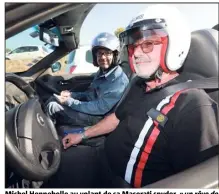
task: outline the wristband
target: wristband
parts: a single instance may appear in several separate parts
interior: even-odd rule
[[[85,135],[84,131],[82,134],[81,132],[82,140],[87,140],[89,138]]]

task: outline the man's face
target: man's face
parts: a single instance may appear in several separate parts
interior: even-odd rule
[[[100,68],[102,68],[104,70],[108,69],[111,65],[113,60],[113,52],[110,50],[102,48],[98,49],[96,53],[97,61],[98,64]]]
[[[135,44],[131,45],[129,45],[129,52],[130,50],[133,54],[132,57],[133,65],[138,76],[146,78],[148,78],[155,73],[158,68],[160,64],[161,48],[162,48],[161,39],[160,37],[156,35],[152,35],[152,36],[145,38],[143,38],[135,42]]]

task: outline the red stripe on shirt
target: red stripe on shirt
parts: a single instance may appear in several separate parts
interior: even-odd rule
[[[152,149],[153,149],[154,144],[156,141],[160,133],[160,131],[157,126],[158,126],[158,123],[154,121],[154,124],[155,126],[152,131],[141,154],[140,159],[137,166],[134,179],[134,187],[138,188],[141,187],[143,174],[143,171],[145,167]],[[161,112],[165,115],[175,106],[175,102],[176,102],[179,96],[184,90],[182,91],[176,92],[172,97],[170,102],[162,108]]]
[[[179,96],[184,90],[180,91],[179,91],[174,94],[171,99],[170,103],[162,108],[161,113],[163,113],[165,115],[173,108],[174,108],[176,100],[177,100]]]
[[[154,144],[160,132],[158,128],[155,126],[153,129],[153,130],[148,140],[143,152],[141,154],[140,160],[138,164],[137,169],[135,174],[134,187],[141,187],[142,177],[143,171],[147,162],[149,155],[150,154]]]

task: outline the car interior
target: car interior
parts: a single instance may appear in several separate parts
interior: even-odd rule
[[[54,63],[60,68],[57,61],[70,52],[78,47],[80,40],[80,30],[84,20],[95,5],[92,3],[5,3],[5,40],[26,29],[38,24],[43,24],[45,28],[49,28],[52,20],[53,24],[61,30],[61,38],[59,41],[59,45],[55,47],[54,51],[42,59],[38,61],[36,65],[32,66],[25,72],[13,73],[5,73],[5,188],[27,188],[31,187],[39,188],[42,184],[42,182],[56,173],[60,164],[62,148],[59,137],[62,130],[72,126],[60,126],[56,128],[52,121],[45,110],[44,104],[54,93],[59,94],[62,90],[83,91],[87,89],[94,78],[94,74],[77,74],[51,75],[50,73],[53,69]],[[179,72],[184,76],[185,81],[213,77],[218,77],[218,31],[215,29],[202,29],[192,32],[192,40],[188,56],[183,67]],[[214,157],[186,170],[152,184],[146,186],[145,188],[218,188],[219,184],[218,177],[218,155]],[[128,59],[126,50],[124,48],[120,57],[120,64],[123,69],[130,79],[130,83],[120,101],[115,108],[123,99],[127,95],[135,77],[131,72],[127,59]],[[218,89],[208,91],[210,97],[218,103]],[[103,143],[105,137],[94,140],[94,143],[98,142]],[[48,162],[48,154],[51,156]],[[94,144],[91,139],[90,144]]]

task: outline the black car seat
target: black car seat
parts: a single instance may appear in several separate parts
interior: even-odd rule
[[[184,63],[183,67],[180,71],[182,77],[186,80],[193,80],[203,78],[218,77],[218,31],[213,29],[202,29],[204,30],[199,30],[192,32],[191,43],[190,49],[187,57]],[[209,94],[218,104],[218,91],[213,91],[213,90],[209,92]]]
[[[219,24],[215,25],[212,29],[214,29],[218,31],[219,31]]]
[[[130,68],[128,60],[128,54],[127,49],[126,47],[122,47],[122,48],[119,55],[119,64],[122,68],[123,70],[126,74],[130,81],[133,77],[132,78],[133,74],[133,73],[131,69]]]

